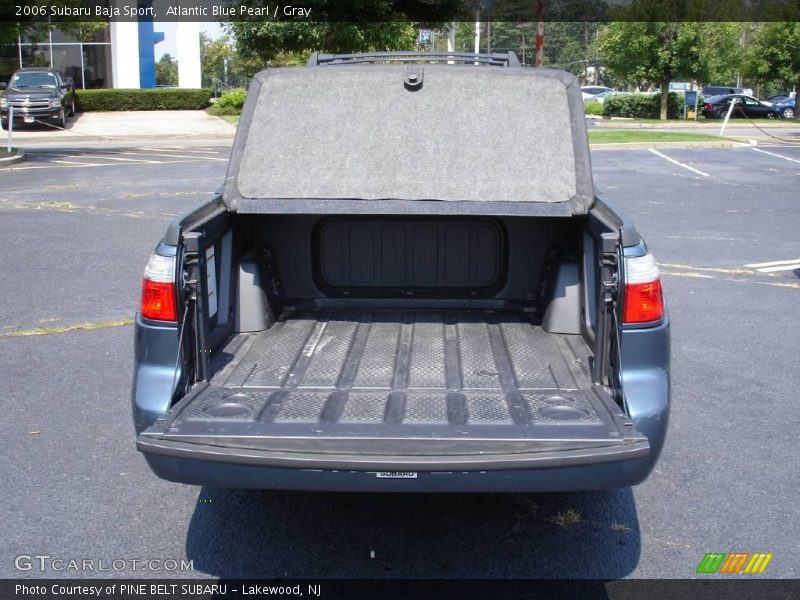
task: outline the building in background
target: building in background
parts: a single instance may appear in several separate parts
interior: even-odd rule
[[[35,40],[22,37],[15,44],[0,46],[0,81],[6,81],[17,68],[38,66],[55,67],[74,80],[77,89],[110,88],[155,88],[155,46],[164,40],[164,33],[154,31],[152,20],[135,22],[111,22],[107,28],[95,33],[89,41],[82,41],[59,30],[53,30],[45,40]],[[201,88],[199,23],[177,23],[177,57],[179,72],[179,88]]]

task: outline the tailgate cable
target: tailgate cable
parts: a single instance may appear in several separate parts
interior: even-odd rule
[[[622,366],[621,361],[622,359],[620,334],[621,328],[618,319],[616,307],[616,300],[612,300],[612,315],[614,327],[614,333],[613,335],[617,361],[616,378],[619,391],[626,416],[630,416],[630,412],[621,379]]]
[[[189,307],[188,299],[184,299],[184,309],[183,316],[179,330],[178,347],[171,388],[171,395],[175,395],[175,387],[177,383],[178,371],[179,371],[183,354],[183,339],[186,323],[188,319]]]

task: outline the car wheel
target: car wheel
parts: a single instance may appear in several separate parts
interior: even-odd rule
[[[61,113],[60,114],[59,127],[63,129],[66,129],[66,124],[67,126],[66,119],[66,109],[62,109]]]
[[[793,119],[794,117],[794,109],[788,107],[782,110],[781,116],[785,119]]]
[[[76,112],[75,97],[74,99],[74,95],[71,99],[70,106],[70,116],[75,116]]]

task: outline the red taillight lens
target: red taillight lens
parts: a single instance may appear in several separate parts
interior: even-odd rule
[[[626,274],[625,293],[623,308],[623,323],[628,324],[634,324],[649,323],[661,320],[664,315],[664,304],[659,271],[655,260],[650,253],[640,257],[625,257]]]
[[[177,317],[175,291],[173,283],[158,282],[145,279],[143,281],[141,304],[140,312],[143,318],[152,320],[177,322]]]
[[[160,321],[177,322],[177,307],[175,283],[175,258],[154,253],[148,262],[144,275],[140,308],[141,316],[146,319]]]
[[[714,106],[709,103],[705,103],[704,105],[704,109],[708,110],[712,110]]]
[[[624,323],[646,323],[660,320],[664,313],[662,289],[660,279],[649,283],[635,284],[628,284],[625,288],[625,298],[623,316]]]

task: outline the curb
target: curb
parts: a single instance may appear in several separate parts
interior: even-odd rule
[[[727,140],[715,141],[689,141],[683,142],[679,141],[667,142],[644,142],[610,143],[590,144],[590,150],[615,149],[642,149],[663,147],[664,148],[725,148],[752,147],[758,145],[757,140],[750,139],[740,142]]]
[[[18,148],[13,149],[17,153],[13,156],[2,158],[0,158],[0,168],[7,167],[17,163],[23,161],[25,157],[25,151]]]

